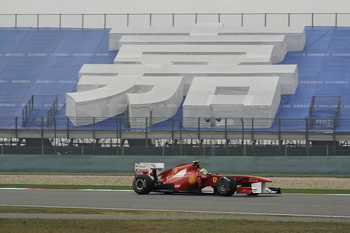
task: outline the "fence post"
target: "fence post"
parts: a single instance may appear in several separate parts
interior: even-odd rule
[[[252,118],[251,125],[252,123],[251,130],[251,138],[252,146],[251,144],[252,148],[252,149],[255,156],[255,146],[254,131],[254,118]]]
[[[53,117],[54,127],[54,152],[56,156],[57,154],[57,132],[56,119],[57,118]]]
[[[152,14],[150,14],[150,20],[149,25],[151,28],[152,24]]]
[[[118,156],[119,152],[118,154],[119,150],[119,147],[118,149],[119,146],[118,147],[119,138],[119,131],[118,127],[119,129],[118,124],[119,126],[118,122],[118,118],[115,118],[116,130],[116,153]]]
[[[182,148],[183,150],[182,145],[182,124],[181,119],[179,120],[180,126],[180,155],[183,155],[183,151]]]
[[[267,24],[267,13],[264,13],[264,25],[266,28]]]
[[[311,21],[312,19],[312,27],[314,27],[314,13],[311,13],[312,17]]]
[[[104,14],[104,29],[108,28],[107,27],[106,25],[107,23],[107,16],[108,15]]]
[[[95,139],[96,133],[95,127],[96,119],[97,118],[93,117],[93,136],[92,134],[93,138],[94,139]]]
[[[123,137],[122,134],[122,119],[123,118],[119,117],[119,137],[121,142]]]
[[[122,138],[122,119],[121,117],[117,118],[119,119],[119,125],[118,123],[119,131],[119,139],[122,152],[121,150],[122,155],[124,155],[124,142]]]
[[[305,132],[305,137],[306,151],[306,155],[309,156],[309,119],[307,118],[305,118],[305,123],[306,127]]]
[[[84,29],[84,14],[82,14],[82,29]]]
[[[210,139],[211,137],[210,144],[211,148],[210,152],[211,150],[210,154],[211,156],[215,156],[215,143],[216,145],[214,134],[214,128],[213,128],[215,124],[215,120],[212,116],[210,119],[210,128],[211,130],[210,135],[211,133]]]
[[[172,145],[174,148],[174,139],[175,141],[174,136],[174,117],[172,117],[171,120],[172,126],[171,135],[172,143],[173,141]]]
[[[17,20],[17,14],[15,14],[15,27],[17,30],[17,22],[18,18]]]
[[[39,14],[37,14],[37,29],[39,29]]]
[[[18,118],[16,115],[15,120],[15,138],[18,138]],[[23,122],[23,119],[22,120]]]
[[[241,138],[242,142],[241,141],[242,148],[242,152],[243,156],[246,156],[245,149],[244,136],[245,138],[244,132],[245,134],[244,129],[244,122],[243,118],[241,118],[242,130],[242,140]]]
[[[333,155],[336,155],[336,119],[333,119]]]
[[[44,119],[45,118],[41,117],[41,155],[44,155],[44,131],[43,129]]]
[[[227,123],[227,118],[225,118],[225,142],[227,142],[228,138],[228,134]],[[226,144],[227,146],[227,143],[225,143]]]
[[[146,121],[145,124],[146,122],[145,129],[146,129],[145,134],[145,142],[146,140],[145,145],[147,151],[148,147],[148,117],[146,117]]]
[[[66,125],[66,129],[67,139],[69,139],[69,135],[70,137],[69,132],[69,117],[67,117]]]
[[[245,26],[244,25],[244,15],[245,14],[241,13],[241,27]]]
[[[197,133],[198,131],[197,136],[200,141],[201,132],[200,131],[200,117],[198,117],[198,122],[197,129],[198,127]]]
[[[218,23],[221,23],[221,15],[222,14],[218,13]]]
[[[278,142],[279,150],[283,149],[282,148],[282,144],[281,131],[281,118],[278,118]]]

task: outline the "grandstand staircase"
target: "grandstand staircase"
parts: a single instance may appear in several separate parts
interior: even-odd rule
[[[32,95],[24,107],[22,111],[22,127],[48,127],[53,119],[55,114],[58,109],[58,95]]]
[[[308,129],[327,130],[333,130],[337,128],[341,107],[341,96],[313,96],[312,99],[309,111],[308,124]]]

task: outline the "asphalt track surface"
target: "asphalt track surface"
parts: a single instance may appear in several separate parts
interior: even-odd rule
[[[101,209],[132,210],[141,210],[146,211],[143,215],[78,215],[56,214],[52,215],[48,214],[0,214],[0,218],[6,217],[65,218],[114,218],[118,219],[141,218],[145,219],[160,218],[241,218],[270,220],[317,221],[335,221],[350,222],[350,195],[334,195],[300,194],[262,195],[254,197],[243,195],[235,195],[231,197],[216,196],[211,194],[179,194],[167,195],[160,193],[152,193],[148,195],[139,195],[131,191],[85,190],[54,190],[0,189],[0,206],[32,206],[51,207]],[[176,212],[182,213],[186,212],[190,214],[189,216],[181,215],[161,215],[148,214],[147,211],[153,211]],[[208,215],[200,215],[197,213],[204,213]]]

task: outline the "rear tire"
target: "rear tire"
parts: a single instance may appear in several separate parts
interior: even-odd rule
[[[226,196],[232,196],[237,190],[237,184],[235,179],[231,177],[227,176],[226,176],[219,178],[218,184],[216,188],[217,188],[217,192],[221,195]]]
[[[154,188],[154,183],[155,183],[153,179],[147,175],[142,175],[135,177],[132,184],[133,189],[136,193],[141,194],[149,194]]]

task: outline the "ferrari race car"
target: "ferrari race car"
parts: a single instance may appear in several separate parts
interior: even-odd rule
[[[270,180],[265,178],[252,176],[236,175],[208,174],[205,169],[200,169],[199,162],[194,161],[192,164],[182,164],[168,170],[164,171],[164,163],[135,163],[135,177],[132,183],[133,190],[139,194],[147,194],[151,192],[157,192],[170,193],[181,192],[204,193],[212,193],[225,196],[231,196],[236,193],[241,193],[253,196],[261,194],[280,194],[282,189],[278,188],[266,187],[266,183],[273,182]],[[202,170],[205,170],[204,174]]]

